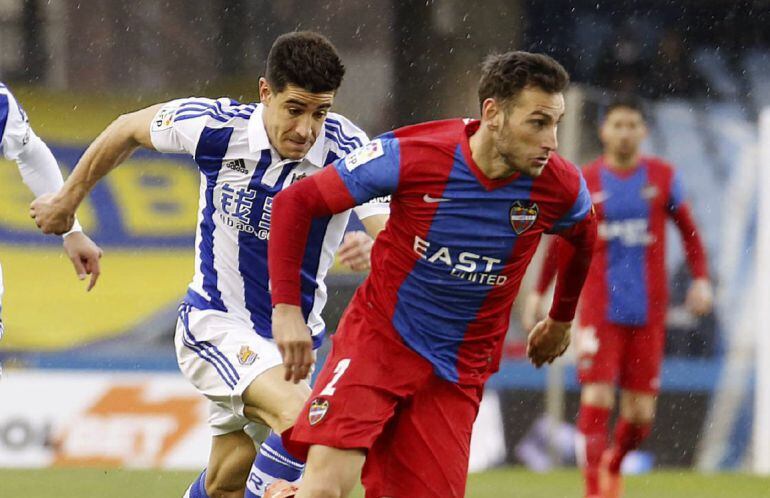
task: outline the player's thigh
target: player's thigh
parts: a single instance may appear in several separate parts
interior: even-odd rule
[[[226,434],[213,436],[206,474],[206,487],[210,494],[213,489],[219,493],[244,493],[247,478],[248,478],[251,466],[256,456],[256,449],[253,439],[243,431],[239,430]]]
[[[194,385],[198,391],[217,405],[241,419],[241,427],[248,422],[244,410],[243,393],[257,376],[281,364],[281,356],[274,342],[256,334],[250,325],[226,313],[214,310],[198,310],[183,304],[180,309],[175,338],[177,357],[180,369],[185,377]]]
[[[412,399],[399,405],[396,416],[381,435],[368,455],[363,474],[363,481],[367,491],[367,498],[418,496],[428,498],[448,498],[464,496],[469,462],[471,434],[481,399],[481,387],[461,386],[445,381],[434,376]]]
[[[393,415],[398,401],[410,396],[433,375],[430,363],[403,344],[389,324],[379,322],[350,309],[343,318],[333,339],[330,354],[317,378],[312,394],[302,410],[290,435],[284,434],[284,445],[300,458],[312,444],[344,449],[370,449]]]
[[[307,382],[301,382],[297,384],[284,380],[284,365],[278,365],[258,375],[249,385],[243,393],[244,413],[249,420],[262,420],[277,432],[282,432],[292,426],[308,398],[311,391]]]
[[[623,327],[619,327],[609,323],[605,322],[598,324],[579,325],[576,336],[578,359],[577,369],[579,382],[584,385],[594,383],[601,383],[614,384],[618,377],[620,369],[621,358],[624,348],[624,340]]]
[[[362,450],[350,449],[341,449],[319,445],[315,445],[310,448],[303,478],[298,498],[306,496],[348,496],[359,479],[366,455]]]
[[[615,385],[605,382],[592,382],[582,384],[580,401],[581,405],[612,409],[615,404]]]
[[[636,391],[656,395],[660,387],[660,373],[663,359],[665,339],[665,327],[663,323],[657,323],[642,327],[634,328],[629,335],[625,347],[620,378],[620,385],[622,389],[629,391]]]

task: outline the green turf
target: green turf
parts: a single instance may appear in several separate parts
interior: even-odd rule
[[[2,469],[0,473],[0,498],[89,498],[93,497],[128,498],[180,497],[186,487],[197,474],[188,472],[167,472],[75,469],[39,470],[20,470]],[[687,472],[656,472],[649,475],[628,477],[626,498],[770,498],[770,479],[737,474],[700,475]],[[562,471],[545,474],[535,474],[522,470],[503,469],[470,476],[467,496],[474,498],[582,498],[580,476],[574,471]],[[363,496],[359,491],[355,498]]]

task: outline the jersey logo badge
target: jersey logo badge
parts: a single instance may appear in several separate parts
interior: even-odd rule
[[[348,171],[352,171],[358,167],[372,160],[382,156],[384,153],[382,143],[380,139],[376,139],[369,142],[364,146],[349,154],[344,158],[345,165]]]
[[[534,225],[538,217],[539,211],[538,205],[534,202],[526,200],[515,200],[510,209],[510,222],[515,234],[520,235]]]
[[[292,185],[297,182],[307,177],[307,173],[303,173],[299,174],[294,174],[291,180],[290,185]]]
[[[329,408],[329,402],[322,398],[316,398],[311,404],[308,414],[308,420],[311,426],[313,426],[321,422],[327,413]]]
[[[248,346],[244,345],[245,346],[241,346],[240,350],[237,356],[240,364],[245,366],[252,365],[258,357],[257,353],[251,350]]]
[[[429,203],[434,203],[447,202],[452,200],[448,198],[438,197],[433,197],[428,194],[425,194],[422,199],[424,202]]]
[[[243,159],[234,159],[232,160],[227,160],[223,161],[223,166],[240,173],[245,174],[249,174],[248,170]]]

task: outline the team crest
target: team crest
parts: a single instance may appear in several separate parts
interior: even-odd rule
[[[253,351],[247,346],[243,345],[240,350],[237,356],[240,364],[245,366],[252,365],[257,358],[257,353]]]
[[[311,426],[313,426],[321,422],[327,413],[329,408],[329,402],[322,398],[316,398],[311,404],[309,409],[308,416],[308,420]]]
[[[539,211],[538,205],[532,201],[522,200],[515,200],[510,209],[510,220],[512,228],[518,236],[533,226],[538,217]]]

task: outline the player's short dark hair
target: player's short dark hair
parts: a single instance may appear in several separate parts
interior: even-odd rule
[[[274,92],[282,92],[289,83],[313,93],[336,91],[341,84],[345,73],[345,68],[333,44],[325,36],[309,31],[299,31],[284,34],[278,37],[272,46],[267,58],[265,78]]]
[[[628,109],[639,113],[643,120],[647,120],[646,112],[643,101],[637,97],[630,95],[622,95],[611,100],[605,109],[602,121],[606,119],[613,110],[620,109]]]
[[[488,97],[503,101],[513,101],[525,87],[537,87],[549,93],[560,93],[569,85],[569,75],[562,65],[554,59],[547,55],[522,51],[511,51],[501,54],[493,54],[486,57],[482,64],[478,93],[480,106]]]

